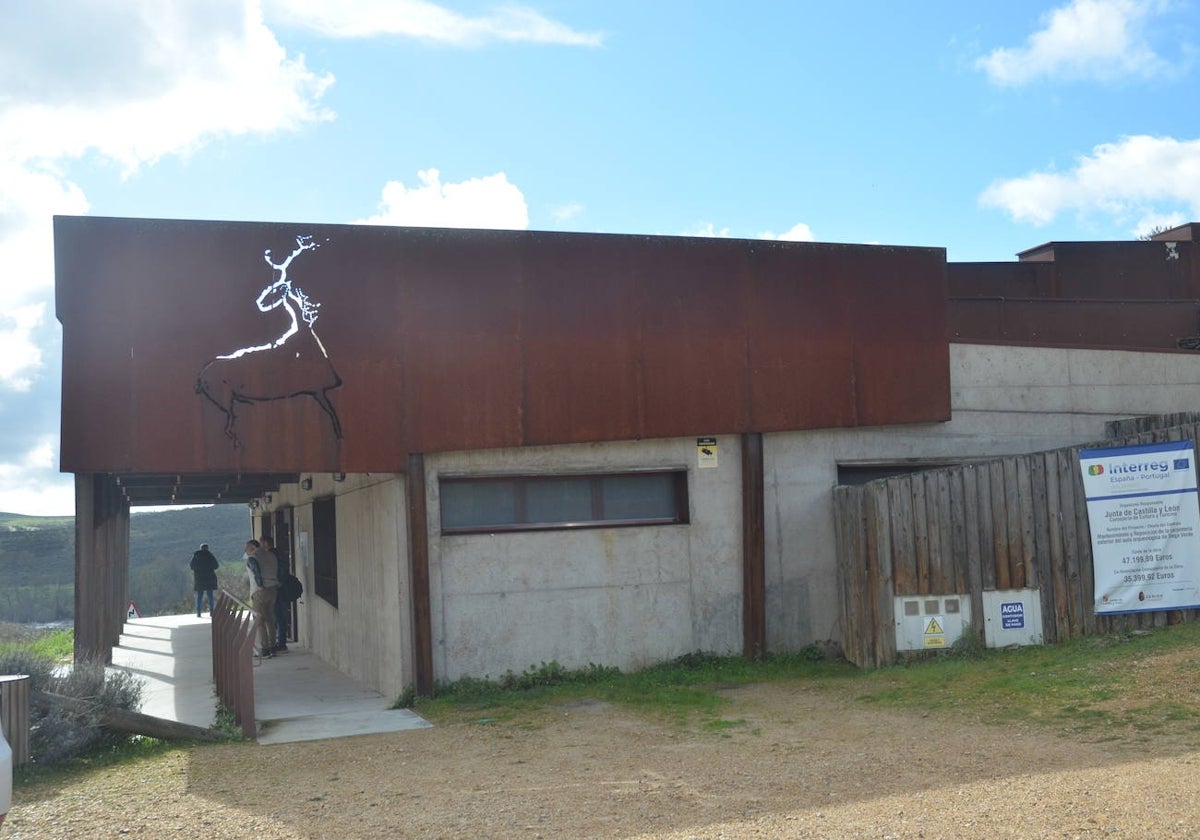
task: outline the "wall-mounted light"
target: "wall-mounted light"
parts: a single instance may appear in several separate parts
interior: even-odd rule
[[[332,475],[334,482],[342,482],[345,480],[346,474],[343,472],[336,472]]]
[[[258,508],[259,504],[258,499],[252,499],[249,503],[249,507],[253,510]]]
[[[311,491],[313,484],[311,477],[306,477],[301,480],[300,485],[302,490],[307,491]]]

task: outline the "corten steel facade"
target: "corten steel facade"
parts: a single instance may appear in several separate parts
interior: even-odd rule
[[[955,263],[947,264],[949,337],[952,341],[1088,348],[1133,348],[1145,350],[1177,350],[1186,339],[1196,339],[1200,329],[1200,247],[1195,240],[1200,227],[1190,223],[1163,233],[1151,241],[1048,243],[1021,253],[1021,262]]]
[[[77,473],[259,473],[404,471],[410,453],[711,434],[879,425],[945,420],[950,412],[945,312],[945,266],[943,250],[627,236],[58,217],[55,225],[57,314],[64,330],[62,470]],[[318,247],[298,251],[299,236]]]
[[[92,512],[77,542],[77,587],[84,592],[96,577],[106,597],[77,604],[77,653],[108,653],[118,633],[128,570],[119,557],[131,503],[243,501],[298,483],[300,473],[408,475],[406,509],[386,514],[407,520],[412,644],[418,689],[430,687],[432,634],[426,516],[418,516],[425,454],[715,435],[741,436],[745,487],[760,489],[743,500],[742,520],[708,524],[742,531],[744,649],[759,654],[766,646],[761,434],[773,432],[945,421],[950,413],[944,250],[628,236],[58,217],[55,222],[57,312],[64,334],[61,469],[78,475],[77,510]],[[318,602],[320,644],[334,649],[339,618]]]
[[[102,593],[77,604],[77,651],[102,652],[115,640],[123,613],[130,503],[255,501],[255,531],[283,528],[300,560],[321,529],[314,508],[336,504],[336,593],[324,598],[306,577],[305,640],[316,653],[381,690],[429,689],[435,676],[484,675],[543,661],[636,665],[698,650],[760,652],[840,640],[830,488],[843,465],[940,463],[1086,442],[1104,420],[1139,412],[1184,410],[1200,399],[1186,348],[1198,337],[1194,237],[1151,243],[1095,243],[1109,258],[1093,259],[1073,244],[1042,246],[1029,262],[946,266],[943,250],[576,234],[61,218],[56,220],[58,315],[64,326],[63,469],[77,474],[77,590]],[[668,470],[686,480],[691,517],[667,526],[458,535],[442,531],[442,480],[625,473]],[[720,441],[720,469],[694,462],[698,437]]]

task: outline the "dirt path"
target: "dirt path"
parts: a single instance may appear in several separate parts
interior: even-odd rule
[[[475,838],[765,838],[1110,837],[1183,838],[1200,836],[1200,751],[1181,749],[1160,757],[1119,742],[1103,745],[1050,734],[984,726],[944,717],[873,709],[834,691],[809,689],[793,684],[770,684],[732,690],[723,725],[688,729],[646,720],[614,707],[591,702],[544,711],[528,725],[468,723],[389,735],[265,747],[238,744],[179,751],[135,765],[98,771],[83,779],[19,789],[2,838]]]

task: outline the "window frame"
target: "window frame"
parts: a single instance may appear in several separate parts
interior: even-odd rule
[[[439,528],[442,535],[510,533],[676,525],[690,524],[690,502],[688,490],[688,470],[684,467],[667,469],[597,473],[574,473],[491,475],[482,476],[448,475],[439,476]],[[445,525],[445,508],[443,487],[448,484],[479,484],[489,482],[506,482],[515,484],[515,522],[489,525],[449,526]],[[612,519],[603,519],[603,481],[610,478],[655,477],[664,475],[672,477],[673,514],[669,517],[647,517]],[[589,482],[593,519],[578,521],[527,522],[527,489],[529,485],[541,482],[561,481],[565,479],[584,480]]]
[[[312,499],[312,537],[313,583],[314,593],[334,607],[338,606],[336,509],[336,495]]]

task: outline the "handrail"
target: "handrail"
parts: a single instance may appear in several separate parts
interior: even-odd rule
[[[250,606],[222,588],[212,615],[212,649],[213,675],[217,696],[223,705],[232,711],[235,720],[246,737],[255,738],[257,734],[253,677],[254,659],[254,644],[260,619]]]

